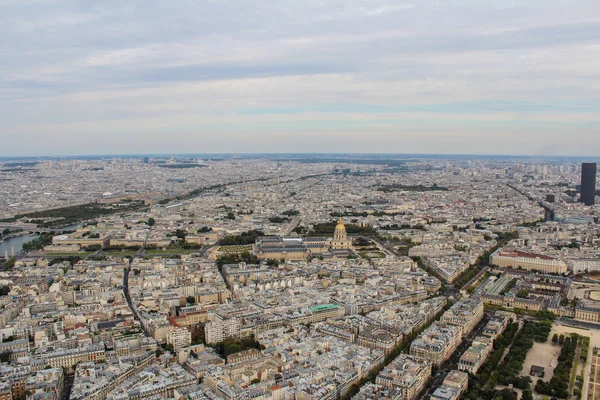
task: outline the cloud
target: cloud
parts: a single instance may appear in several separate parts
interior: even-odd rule
[[[147,150],[164,148],[172,131],[195,142],[200,137],[216,149],[222,148],[218,140],[208,140],[212,132],[235,132],[243,149],[266,138],[279,152],[295,149],[298,132],[311,139],[317,131],[321,140],[301,146],[307,151],[329,151],[344,131],[361,132],[376,138],[381,151],[391,151],[408,129],[421,133],[414,151],[426,152],[428,139],[438,142],[446,134],[447,151],[486,153],[498,135],[520,142],[520,152],[536,152],[551,130],[571,153],[590,152],[590,143],[600,144],[597,115],[600,100],[600,4],[595,0],[534,0],[526,2],[482,2],[473,0],[425,1],[358,0],[306,1],[219,0],[133,3],[110,0],[99,2],[5,1],[0,6],[0,121],[0,144],[10,140],[10,146],[0,145],[0,155],[76,152],[85,154],[89,137],[118,132],[127,153],[140,148],[139,139],[147,141]],[[573,131],[589,136],[588,144],[570,144]],[[54,139],[35,152],[31,144],[45,135]],[[77,131],[76,144],[69,142]]]

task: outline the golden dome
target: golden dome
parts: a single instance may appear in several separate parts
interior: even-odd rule
[[[347,241],[347,235],[345,226],[344,226],[342,218],[340,217],[337,225],[334,232],[334,242],[338,243]]]

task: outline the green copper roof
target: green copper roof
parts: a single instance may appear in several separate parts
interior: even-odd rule
[[[324,304],[322,305],[318,305],[311,307],[311,312],[317,312],[331,309],[338,308],[338,305],[332,304]]]

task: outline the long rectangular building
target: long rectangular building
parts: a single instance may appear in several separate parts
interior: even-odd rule
[[[499,249],[490,256],[490,264],[506,268],[523,269],[529,271],[539,271],[545,273],[563,273],[567,272],[567,264],[563,261],[549,256],[522,251],[516,248],[510,247],[504,247]]]

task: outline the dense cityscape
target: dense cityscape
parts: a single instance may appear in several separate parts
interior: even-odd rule
[[[468,399],[600,399],[600,234],[596,164],[589,160],[521,157],[268,154],[264,155],[158,156],[4,159],[0,164],[3,193],[0,199],[0,399],[52,400],[67,399],[230,399],[301,400],[318,399],[445,400]]]
[[[0,396],[0,400],[600,400],[600,66],[600,0],[435,0],[220,0],[130,1],[0,0]]]

